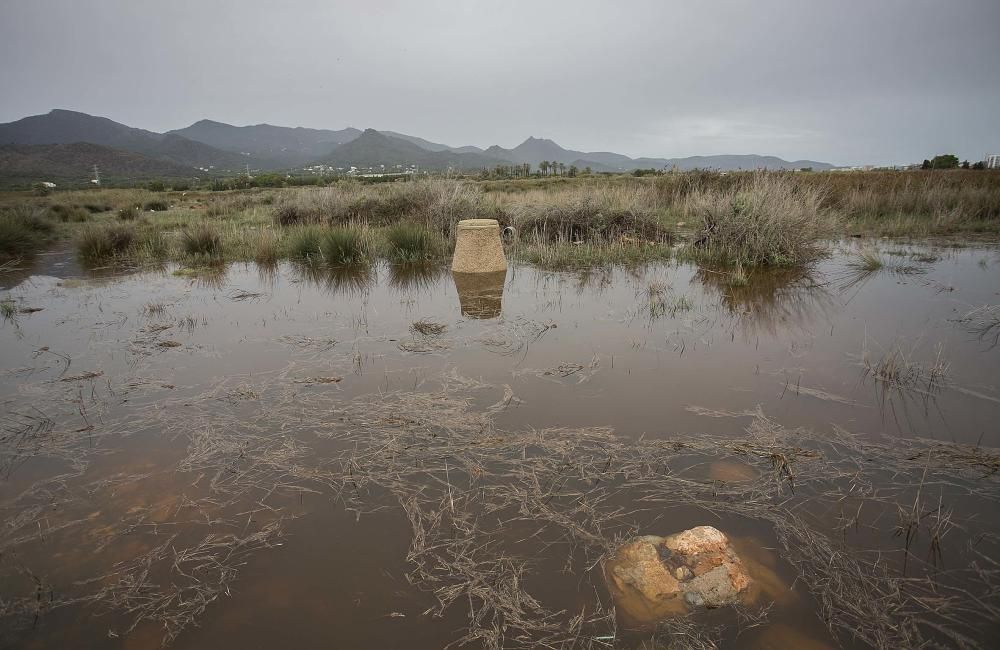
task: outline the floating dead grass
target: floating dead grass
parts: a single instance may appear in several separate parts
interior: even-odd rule
[[[966,327],[967,331],[977,336],[979,340],[987,344],[990,349],[997,347],[1000,342],[1000,305],[984,305],[967,312],[955,321]]]
[[[837,428],[824,432],[786,428],[759,410],[739,412],[692,408],[693,413],[749,419],[742,432],[677,439],[628,439],[605,427],[510,431],[499,428],[493,417],[517,399],[509,388],[492,408],[477,408],[496,388],[451,372],[418,389],[368,395],[344,402],[325,391],[299,391],[291,385],[294,363],[281,372],[228,379],[201,396],[170,400],[129,420],[128,432],[151,426],[186,443],[183,459],[158,471],[178,475],[201,495],[172,507],[165,521],[125,520],[107,534],[160,532],[153,545],[90,579],[72,584],[43,583],[60,596],[32,610],[37,584],[29,579],[16,608],[23,625],[57,607],[89,605],[124,618],[114,634],[124,634],[145,620],[162,624],[166,643],[198,620],[237,578],[241,566],[280,542],[289,494],[318,493],[358,515],[389,509],[406,516],[411,528],[408,581],[437,601],[423,614],[436,617],[458,608],[468,613],[467,626],[454,640],[490,648],[607,648],[621,640],[612,605],[601,583],[601,561],[627,536],[668,526],[677,508],[704,510],[706,517],[740,517],[767,524],[803,587],[813,594],[830,629],[839,637],[884,649],[942,643],[989,646],[980,633],[1000,616],[1000,606],[992,596],[1000,586],[996,522],[959,517],[948,502],[954,498],[992,509],[1000,502],[1000,455],[994,450],[918,440],[873,441]],[[119,486],[110,484],[78,489],[71,476],[41,484],[0,505],[1,514],[18,524],[0,531],[0,548],[14,551],[43,534],[51,538],[97,524],[48,507],[53,502],[70,504]],[[532,587],[550,557],[561,558],[574,584],[593,593],[583,610],[568,611],[545,601]],[[703,647],[736,625],[762,621],[767,609],[752,609],[714,628],[695,616],[667,622],[651,635],[661,644],[680,634]],[[748,467],[747,480],[725,482],[672,469],[678,461],[693,458],[706,462],[737,459]],[[236,390],[253,392],[259,399],[237,405],[224,400]],[[868,549],[860,541],[874,535],[890,544]],[[328,438],[347,443],[315,451]],[[250,418],[241,409],[259,409]]]

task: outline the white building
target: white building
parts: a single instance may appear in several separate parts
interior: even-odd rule
[[[1000,154],[988,154],[985,159],[985,167],[988,169],[1000,169]]]

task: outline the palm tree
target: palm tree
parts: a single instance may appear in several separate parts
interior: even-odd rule
[[[542,160],[538,166],[540,171],[542,175],[547,175],[549,167],[549,162],[546,160]]]

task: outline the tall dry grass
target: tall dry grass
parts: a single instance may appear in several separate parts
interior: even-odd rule
[[[797,183],[786,175],[758,172],[742,178],[740,182],[727,189],[697,189],[686,196],[685,211],[689,218],[696,221],[697,238],[694,243],[699,255],[728,264],[755,266],[792,266],[811,262],[823,253],[824,241],[835,233],[836,219],[830,211],[823,207],[823,194],[820,189]]]

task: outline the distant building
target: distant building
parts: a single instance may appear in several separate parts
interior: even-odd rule
[[[988,154],[985,159],[985,167],[988,169],[1000,169],[1000,154]]]

